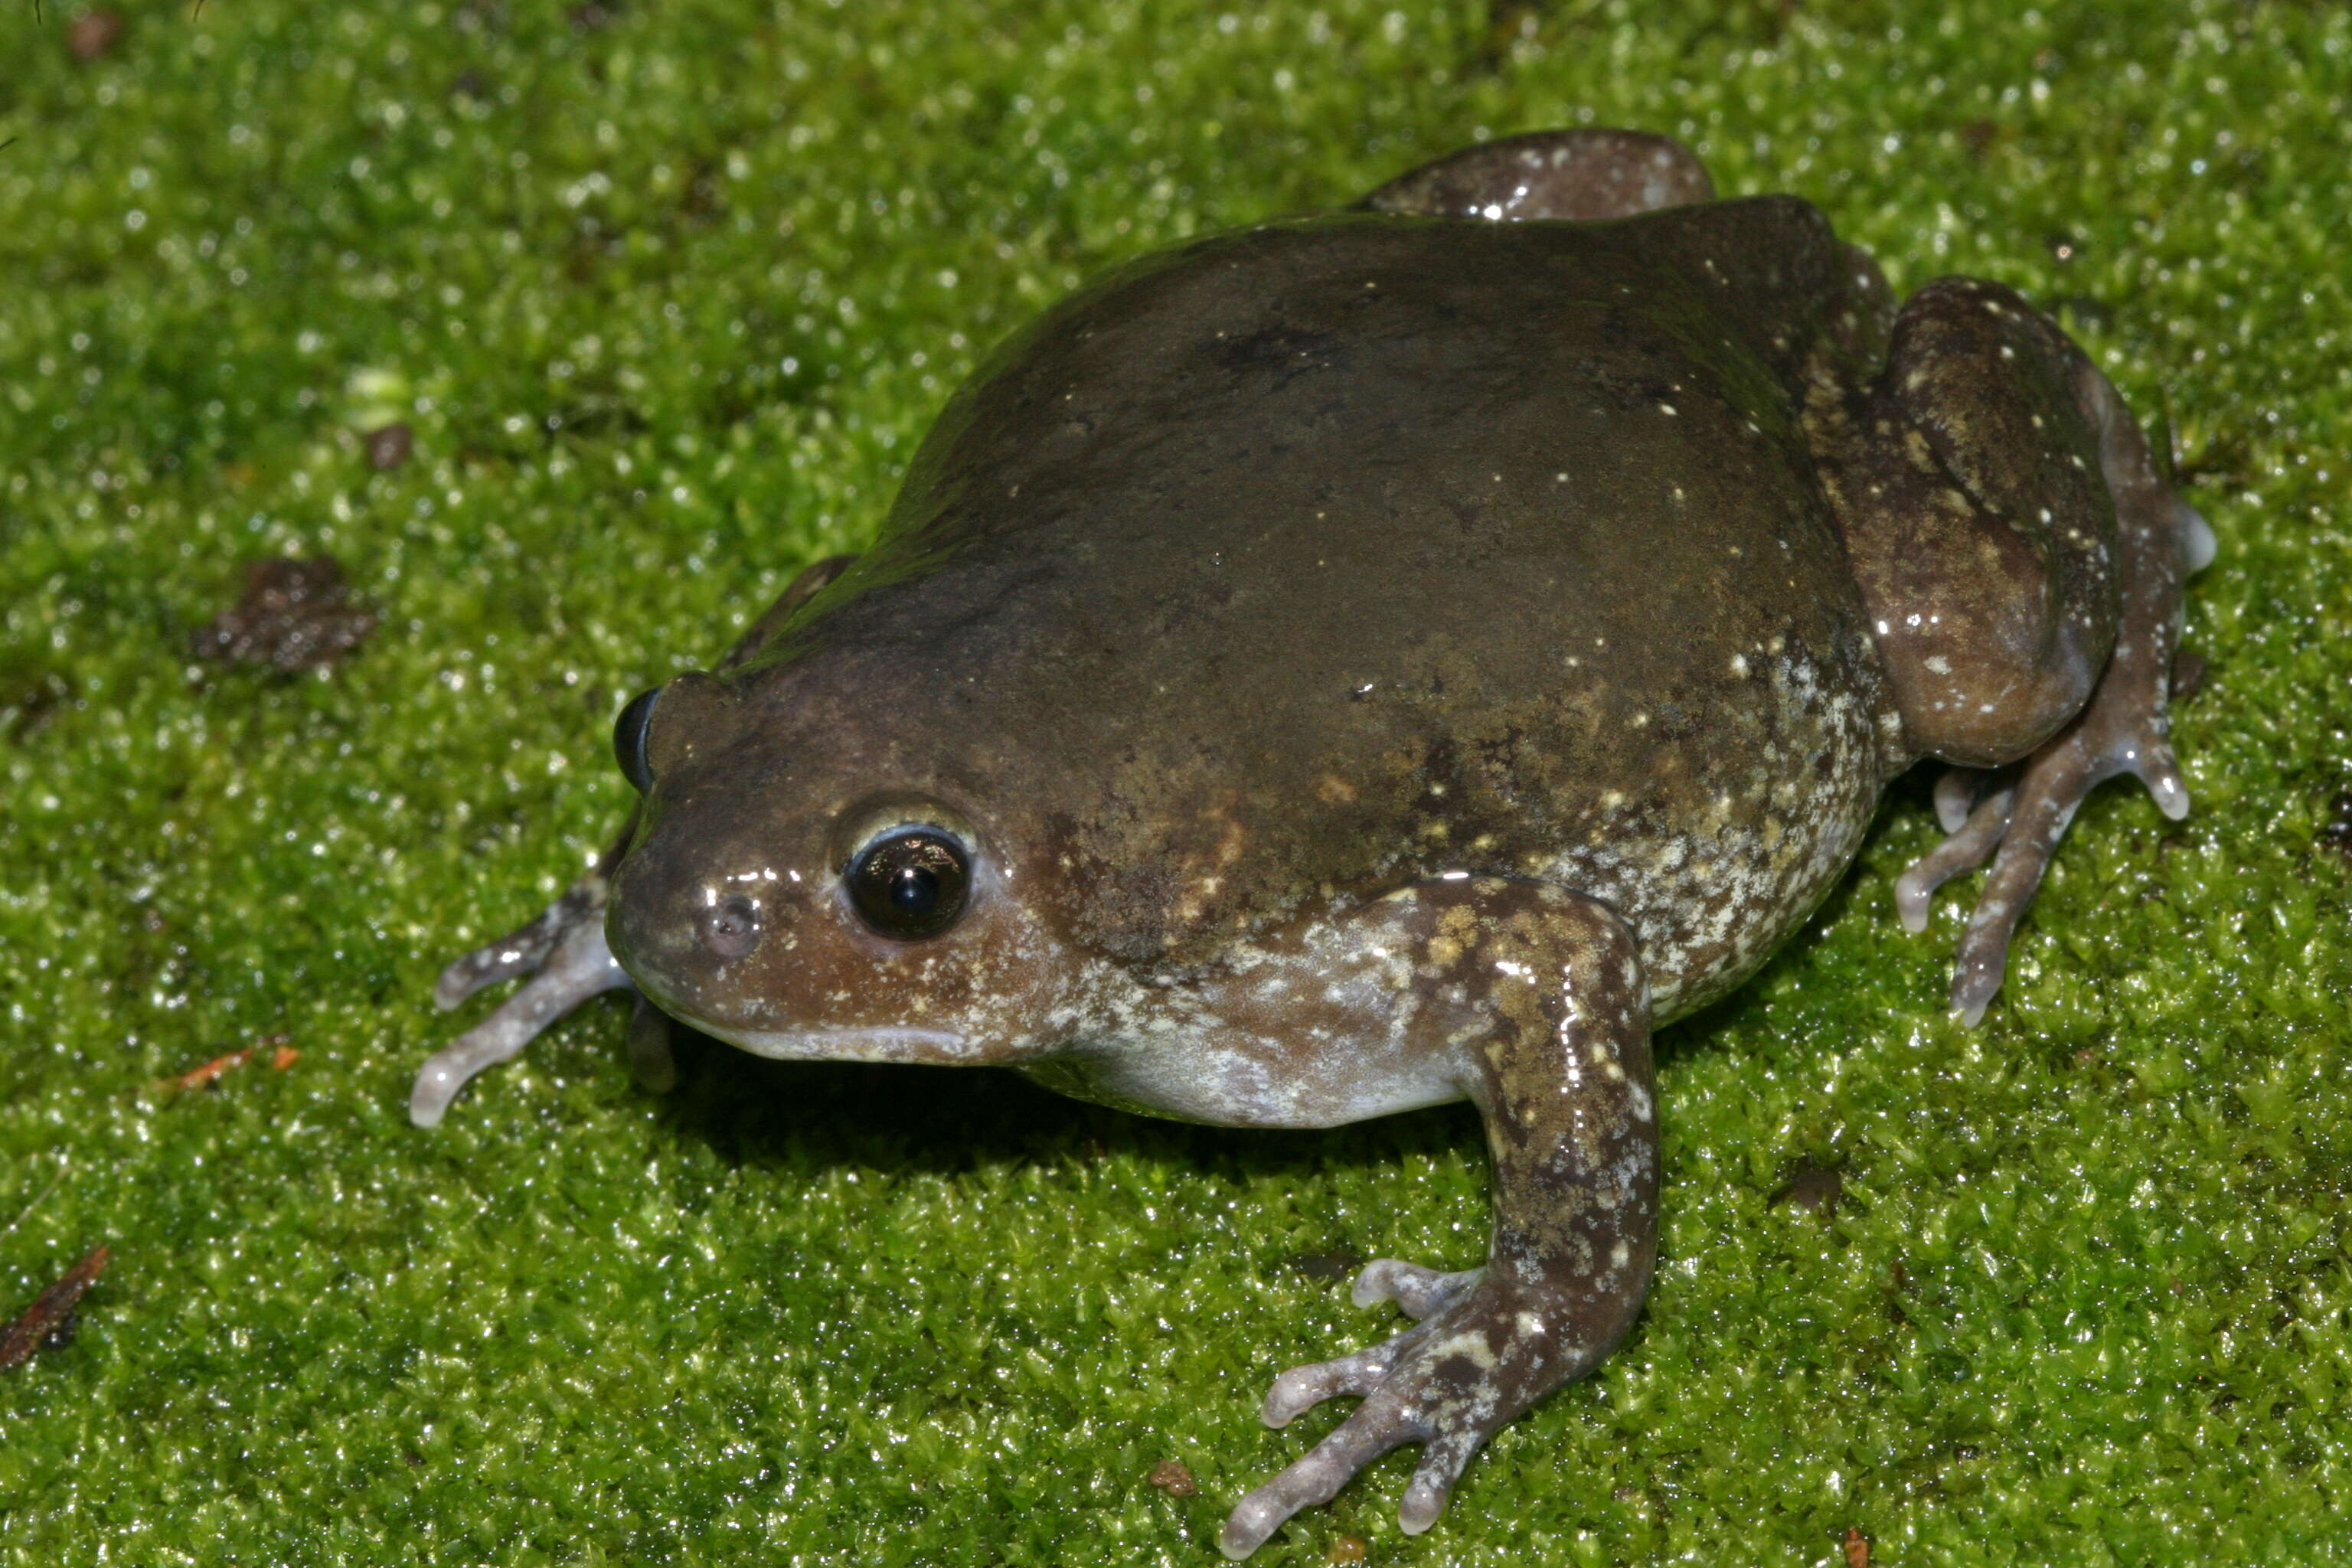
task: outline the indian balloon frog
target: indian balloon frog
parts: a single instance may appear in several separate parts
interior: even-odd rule
[[[614,739],[641,802],[619,845],[545,916],[450,967],[440,1002],[534,971],[536,978],[423,1069],[411,1114],[432,1126],[465,1082],[593,993],[634,986],[640,1077],[667,1079],[662,1015],[766,1057],[1012,1067],[1061,1090],[1133,1110],[1224,1125],[1314,1129],[1466,1098],[1487,1127],[1495,1220],[1486,1266],[1453,1274],[1387,1258],[1363,1268],[1354,1300],[1394,1302],[1415,1323],[1381,1344],[1277,1377],[1263,1410],[1275,1426],[1336,1394],[1362,1401],[1333,1433],[1234,1508],[1221,1544],[1238,1558],[1389,1448],[1423,1445],[1400,1521],[1425,1531],[1486,1438],[1622,1340],[1644,1295],[1656,1247],[1658,1150],[1650,1033],[1737,987],[1806,919],[1854,858],[1882,788],[1922,758],[1950,764],[1934,796],[1950,837],[1898,881],[1896,907],[1916,931],[1941,881],[1991,858],[1950,994],[1971,1023],[2000,987],[2006,947],[2078,802],[2102,778],[2131,771],[2173,818],[2189,808],[2165,718],[2184,577],[2211,557],[2212,533],[2165,483],[2116,390],[2050,320],[1999,284],[1944,278],[1896,308],[1876,266],[1798,198],[1717,200],[1692,153],[1655,135],[1577,130],[1478,145],[1396,180],[1349,210],[1215,234],[1126,266],[1062,303],[995,353],[947,405],[871,549],[811,567],[711,672],[685,674],[627,706]]]

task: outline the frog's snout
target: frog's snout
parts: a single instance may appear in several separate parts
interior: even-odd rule
[[[751,970],[773,953],[772,931],[791,924],[785,906],[773,893],[748,878],[709,876],[703,868],[672,868],[659,853],[647,854],[641,846],[617,870],[606,919],[606,936],[615,960],[656,1004],[691,1022],[729,1009],[736,994],[763,983]]]
[[[761,911],[757,902],[742,894],[730,894],[717,899],[703,910],[698,922],[698,935],[705,949],[722,963],[745,957],[759,945],[762,933]]]

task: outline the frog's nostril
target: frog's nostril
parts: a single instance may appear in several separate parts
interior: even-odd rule
[[[761,932],[758,906],[751,900],[740,895],[730,895],[703,910],[700,919],[700,937],[707,949],[722,962],[740,958],[750,952],[760,942]]]

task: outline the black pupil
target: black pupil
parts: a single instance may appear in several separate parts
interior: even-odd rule
[[[862,920],[878,934],[910,942],[937,934],[953,925],[964,908],[969,884],[969,861],[961,842],[941,829],[914,829],[897,832],[877,841],[857,856],[847,871],[847,890]]]
[[[907,866],[899,869],[892,879],[888,894],[894,905],[906,913],[918,915],[929,912],[938,900],[940,879],[936,873],[921,866]]]

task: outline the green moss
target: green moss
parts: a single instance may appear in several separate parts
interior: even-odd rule
[[[368,7],[280,4],[140,5],[110,54],[77,63],[56,5],[1,16],[0,467],[0,1304],[24,1302],[94,1243],[115,1248],[76,1343],[0,1379],[0,1563],[1203,1563],[1229,1503],[1339,1416],[1265,1433],[1253,1411],[1273,1373],[1387,1331],[1295,1258],[1335,1251],[1472,1263],[1486,1226],[1475,1121],[1449,1110],[1317,1137],[1229,1133],[1119,1119],[984,1076],[761,1065],[708,1047],[667,1102],[628,1086],[616,1005],[590,1006],[422,1134],[402,1116],[409,1074],[457,1026],[428,1006],[438,964],[554,892],[625,806],[603,732],[622,695],[711,654],[808,559],[866,538],[944,392],[990,342],[1095,268],[1202,228],[1344,198],[1481,134],[1584,120],[1694,139],[1728,190],[1806,194],[1905,283],[1966,269],[2055,302],[2139,408],[2168,427],[2223,551],[2192,592],[2189,638],[2211,673],[2177,724],[2198,806],[2178,827],[2116,785],[2079,818],[1985,1029],[1960,1031],[1939,1010],[1965,887],[1918,940],[1893,921],[1891,879],[1934,836],[1921,791],[1898,790],[1845,890],[1756,984],[1665,1041],[1666,1259],[1642,1328],[1606,1369],[1504,1433],[1430,1538],[1396,1532],[1402,1455],[1278,1538],[1262,1562],[1313,1563],[1346,1531],[1386,1563],[1828,1562],[1851,1524],[1895,1562],[2339,1561],[2352,1347],[2345,1205],[2352,1173],[2352,862],[2327,825],[2352,814],[2352,363],[2344,259],[2352,23],[2341,7],[2228,3],[1941,6],[1330,2],[1320,7],[688,1],[594,16],[509,0]],[[232,598],[247,559],[331,552],[385,618],[371,644],[322,678],[189,668],[186,634]],[[178,1094],[152,1081],[279,1030],[302,1054]],[[416,432],[414,461],[372,473],[357,429],[397,411]],[[1832,1215],[1767,1200],[1805,1163],[1843,1173]],[[1202,1482],[1179,1502],[1143,1483],[1172,1457]]]

